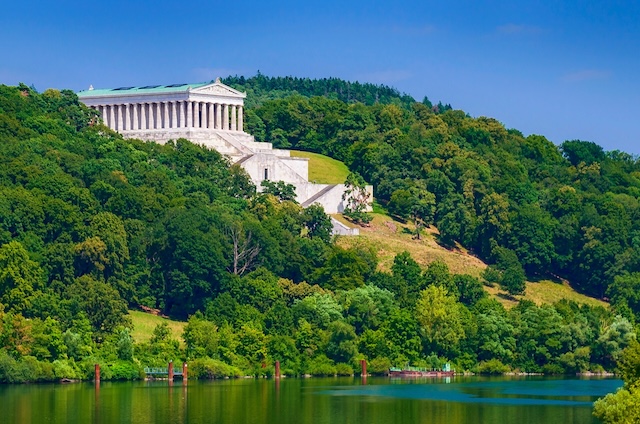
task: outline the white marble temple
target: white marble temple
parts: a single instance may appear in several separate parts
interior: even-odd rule
[[[345,207],[342,195],[345,189],[343,184],[333,185],[315,184],[308,182],[308,159],[291,157],[289,150],[273,149],[272,143],[256,142],[254,137],[244,131],[244,100],[247,95],[217,81],[209,83],[160,85],[139,87],[124,87],[112,89],[90,89],[76,93],[82,102],[100,112],[105,125],[126,137],[161,143],[182,138],[218,151],[229,157],[231,161],[243,167],[258,189],[263,180],[283,181],[296,187],[297,201],[304,206],[319,202],[327,213],[341,213]],[[372,186],[367,188],[372,193]]]

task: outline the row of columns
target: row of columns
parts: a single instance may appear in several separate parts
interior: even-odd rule
[[[180,128],[204,128],[235,131],[243,131],[243,106],[193,101],[167,101],[157,102],[92,106],[101,113],[104,123],[110,128],[117,131]]]

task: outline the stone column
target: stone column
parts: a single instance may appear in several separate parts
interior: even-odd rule
[[[194,110],[193,115],[193,127],[198,129],[201,125],[200,118],[200,102],[193,102],[193,106]]]
[[[147,104],[145,103],[141,103],[140,106],[140,127],[143,131],[147,129],[147,112],[146,107],[147,109]]]
[[[138,104],[133,104],[133,128],[131,129],[138,130],[139,128],[139,124],[140,124],[139,120],[138,111]]]
[[[214,105],[213,103],[209,103],[208,106],[208,128],[214,128],[215,123],[214,119]]]
[[[200,107],[201,115],[200,113],[201,119],[201,128],[207,128],[207,116],[208,118],[207,111],[207,104],[206,102],[202,102],[200,103]]]
[[[177,114],[176,112],[177,104],[174,100],[173,102],[169,102],[171,106],[171,119],[170,128],[176,128],[178,127],[177,122]]]
[[[116,117],[115,128],[113,128],[117,131],[119,131],[121,130],[122,122],[122,118],[121,105],[115,105],[115,115]]]
[[[170,102],[163,102],[164,112],[164,119],[163,128],[170,128],[169,111],[169,106]]]
[[[124,107],[125,115],[124,125],[125,124],[124,130],[130,130],[131,128],[131,115],[130,104],[125,104],[125,109]]]
[[[243,132],[243,106],[238,106],[238,126],[237,130],[241,132]]]
[[[109,107],[108,105],[109,111],[109,128],[113,130],[115,129],[115,112],[114,107],[115,106],[111,105]]]
[[[237,107],[236,105],[232,105],[231,108],[231,126],[230,130],[232,131],[236,131],[237,127]]]
[[[185,127],[186,117],[185,119],[186,113],[185,106],[183,101],[180,101],[179,104],[179,123],[181,128],[184,127]]]
[[[222,109],[221,104],[217,103],[215,104],[216,114],[215,125],[215,129],[221,129],[222,127]]]
[[[152,130],[156,129],[156,110],[155,103],[149,103],[149,129],[153,129]]]
[[[187,116],[186,119],[186,126],[190,128],[193,127],[193,103],[189,101],[186,101]]]
[[[223,113],[222,122],[222,130],[228,130],[229,128],[229,107],[227,104],[223,104],[223,110],[222,115]]]

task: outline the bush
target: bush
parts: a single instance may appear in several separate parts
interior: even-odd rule
[[[131,362],[123,361],[119,361],[107,367],[111,370],[111,380],[133,380],[140,379],[144,378],[144,371],[135,364]]]
[[[496,359],[492,359],[480,362],[477,367],[477,372],[481,374],[500,375],[511,371],[511,368],[507,365],[503,364],[500,360]]]
[[[190,364],[189,369],[189,376],[198,379],[212,379],[230,377],[236,378],[241,376],[242,374],[241,370],[234,366],[229,365],[221,361],[207,357],[194,359]]]
[[[324,355],[320,355],[311,360],[307,366],[307,373],[316,376],[334,376],[337,372],[336,367],[333,361]]]
[[[350,365],[343,363],[337,363],[335,366],[336,374],[342,376],[353,376],[354,374],[354,370]]]
[[[548,363],[550,364],[545,364],[542,368],[543,373],[547,375],[561,375],[566,373],[565,369],[562,365],[554,363]]]
[[[65,360],[60,359],[53,361],[53,371],[56,379],[77,379],[81,378],[80,373],[76,366],[75,362],[72,360]]]
[[[380,375],[388,373],[388,372],[392,365],[392,363],[390,359],[386,357],[376,357],[369,362],[367,369],[368,373]]]
[[[614,424],[635,423],[640,422],[640,408],[637,407],[640,402],[640,387],[636,384],[628,387],[619,389],[616,393],[609,394],[595,402],[593,414],[604,423],[609,424]]]
[[[55,377],[53,369],[53,365],[47,362],[39,362],[36,357],[26,356],[17,360],[6,353],[6,351],[0,351],[0,382],[7,383],[41,382],[50,381],[54,381]]]

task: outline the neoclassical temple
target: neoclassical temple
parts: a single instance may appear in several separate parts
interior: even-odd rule
[[[243,131],[243,99],[247,96],[217,81],[213,83],[156,85],[97,90],[91,89],[77,93],[84,103],[101,113],[104,123],[112,129],[122,132],[185,128],[202,129],[213,129],[227,131]]]
[[[223,84],[218,79],[214,82],[189,84],[153,85],[138,87],[123,87],[111,89],[90,89],[76,93],[82,102],[100,112],[105,125],[127,137],[162,143],[181,138],[215,149],[245,169],[258,188],[263,180],[283,181],[296,186],[297,201],[305,207],[319,202],[328,214],[342,212],[345,206],[342,197],[345,189],[343,184],[331,185],[308,182],[308,159],[292,157],[289,150],[274,149],[271,143],[255,141],[254,137],[244,131],[243,119],[245,94]],[[373,187],[367,187],[371,194]]]

